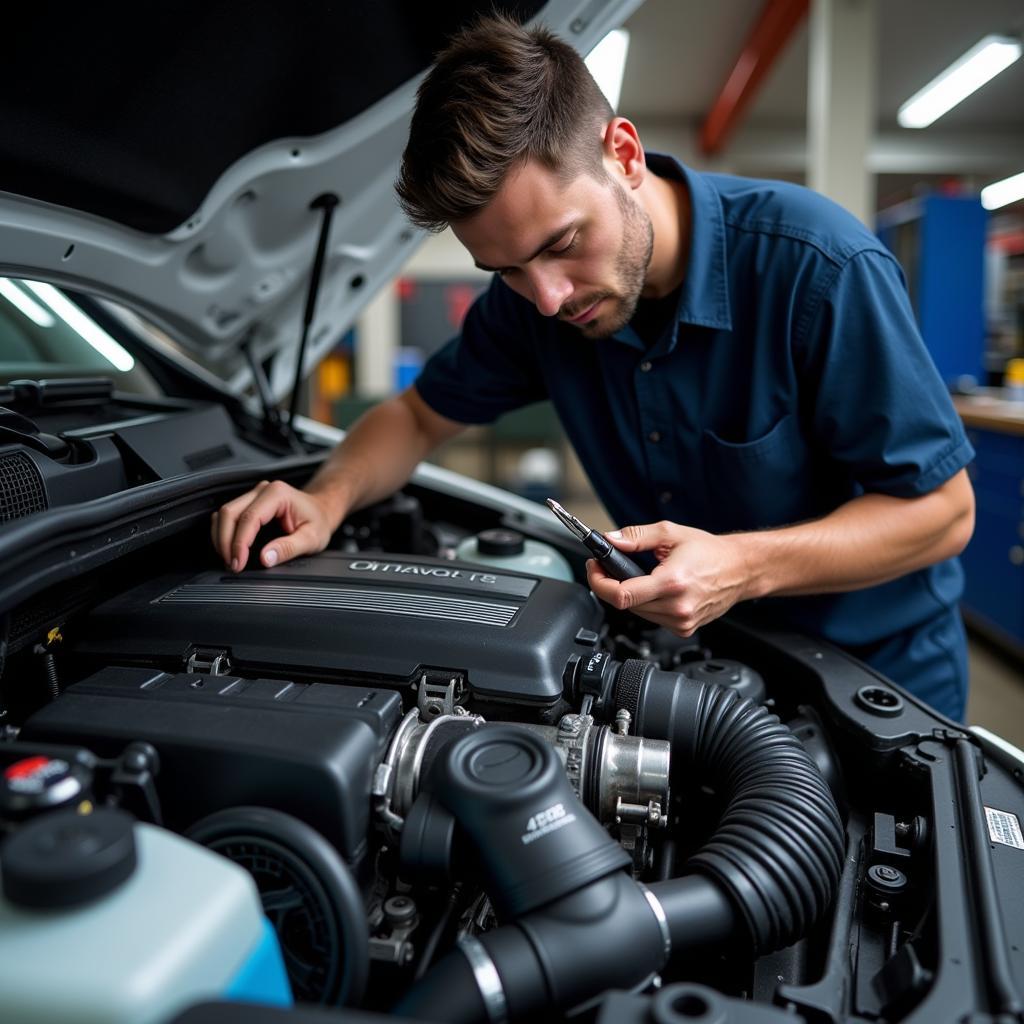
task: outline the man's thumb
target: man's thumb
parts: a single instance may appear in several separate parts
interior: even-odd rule
[[[625,551],[638,551],[649,550],[660,543],[659,531],[653,525],[631,525],[604,534],[618,549]]]
[[[633,527],[627,527],[621,530],[615,530],[605,533],[605,537],[612,542],[615,547],[619,549],[628,551],[636,549],[636,541],[631,534]]]
[[[261,560],[264,566],[269,567],[287,562],[297,557],[322,550],[326,542],[320,542],[314,529],[309,523],[304,523],[291,534],[284,537],[277,538],[265,546],[261,552]]]

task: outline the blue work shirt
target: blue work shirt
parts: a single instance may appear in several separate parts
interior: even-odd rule
[[[692,210],[690,255],[675,317],[659,337],[640,338],[630,324],[610,338],[592,341],[572,326],[542,315],[497,277],[471,308],[460,335],[429,360],[415,386],[430,408],[457,422],[479,424],[533,401],[550,398],[599,498],[619,525],[670,520],[716,533],[765,529],[822,517],[865,491],[909,498],[934,490],[969,462],[974,453],[917,330],[901,271],[893,257],[860,222],[831,201],[798,185],[695,172],[666,157],[648,156],[651,171],[687,184]],[[825,638],[853,653],[955,719],[962,715],[967,683],[966,644],[957,606],[963,582],[959,561],[951,559],[884,584],[846,593],[760,599],[736,607],[740,617]]]

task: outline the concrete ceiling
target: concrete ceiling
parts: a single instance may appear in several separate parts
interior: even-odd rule
[[[985,34],[1024,31],[1024,0],[877,0],[877,151],[873,156],[880,206],[909,194],[918,183],[932,184],[958,176],[972,188],[1024,169],[1024,59],[1018,62],[926,130],[899,129],[896,120],[897,107]],[[642,128],[648,123],[690,138],[684,157],[698,164],[705,163],[696,149],[696,133],[741,49],[766,0],[647,0],[626,23],[631,32],[629,56],[619,109]],[[806,19],[769,73],[737,132],[716,165],[741,172],[802,179],[807,107],[808,31]]]

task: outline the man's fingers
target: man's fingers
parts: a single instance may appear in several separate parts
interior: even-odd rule
[[[689,637],[696,631],[697,622],[681,613],[678,596],[661,596],[647,602],[637,603],[632,580],[621,583],[607,576],[596,562],[588,564],[588,582],[595,595],[609,604],[621,610],[629,610],[638,616],[665,628],[678,636]]]
[[[211,518],[211,536],[214,549],[223,560],[227,567],[234,568],[231,564],[231,541],[234,530],[234,519],[229,519],[223,509],[214,512]]]
[[[236,523],[239,515],[268,485],[268,481],[261,481],[256,487],[225,504],[211,516],[211,538],[215,549],[226,564],[230,563],[232,556],[232,541],[234,537]]]
[[[592,580],[591,588],[598,597],[620,610],[628,610],[640,617],[665,628],[678,636],[689,637],[695,632],[699,624],[695,609],[688,607],[686,601],[674,596],[662,596],[646,602],[637,602],[625,585],[606,578],[613,587],[605,587],[605,581]]]
[[[233,571],[239,571],[246,563],[250,548],[261,528],[268,523],[284,515],[288,507],[288,499],[284,491],[271,486],[262,489],[257,496],[238,515],[234,525],[233,535],[229,545]]]
[[[305,493],[282,481],[263,481],[253,489],[221,507],[211,518],[211,532],[215,547],[233,573],[241,571],[247,563],[251,549],[261,528],[276,519],[287,536],[266,543],[260,552],[260,561],[267,567],[286,562],[300,555],[322,550],[329,540],[330,519],[314,496]]]
[[[243,554],[241,564],[236,567],[231,565],[232,557],[232,545],[234,538],[238,513],[230,511],[225,505],[216,515],[217,538],[214,545],[228,567],[236,570],[244,567],[247,551]]]
[[[597,560],[592,559],[587,562],[588,585],[598,598],[621,610],[630,610],[665,596],[669,591],[669,581],[666,576],[653,574],[622,581],[608,575]]]
[[[257,499],[239,515],[230,544],[231,559],[239,562],[231,567],[239,569],[244,565],[250,548],[261,528],[283,512],[283,508],[275,501],[264,501]]]
[[[321,547],[320,541],[311,523],[303,523],[292,533],[287,536],[278,538],[264,546],[260,554],[260,558],[263,565],[269,567],[285,563],[297,557],[318,551]]]
[[[646,551],[670,544],[674,540],[678,525],[668,521],[661,521],[656,523],[631,525],[604,535],[617,547],[624,551]]]
[[[678,592],[674,582],[665,577],[653,574],[635,578],[620,582],[610,577],[598,566],[589,577],[591,588],[598,598],[621,610],[631,610],[661,598],[668,597]]]
[[[664,628],[678,637],[688,638],[694,635],[699,627],[696,623],[682,622],[677,616],[651,612],[645,610],[635,613],[640,617]]]
[[[264,480],[258,483],[255,487],[224,504],[219,511],[233,520],[257,497],[269,486],[269,481]]]

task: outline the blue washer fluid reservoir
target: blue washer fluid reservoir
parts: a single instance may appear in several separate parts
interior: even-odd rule
[[[457,559],[463,561],[571,582],[575,579],[569,561],[550,545],[526,538],[517,531],[495,527],[460,541],[456,549]]]
[[[225,858],[162,828],[133,821],[121,812],[104,807],[84,816],[71,809],[45,813],[11,834],[0,847],[0,1020],[31,1024],[83,1024],[102,1020],[106,1024],[160,1024],[199,1001],[226,997],[288,1007],[293,1002],[275,934],[264,917],[255,884],[245,870]]]

